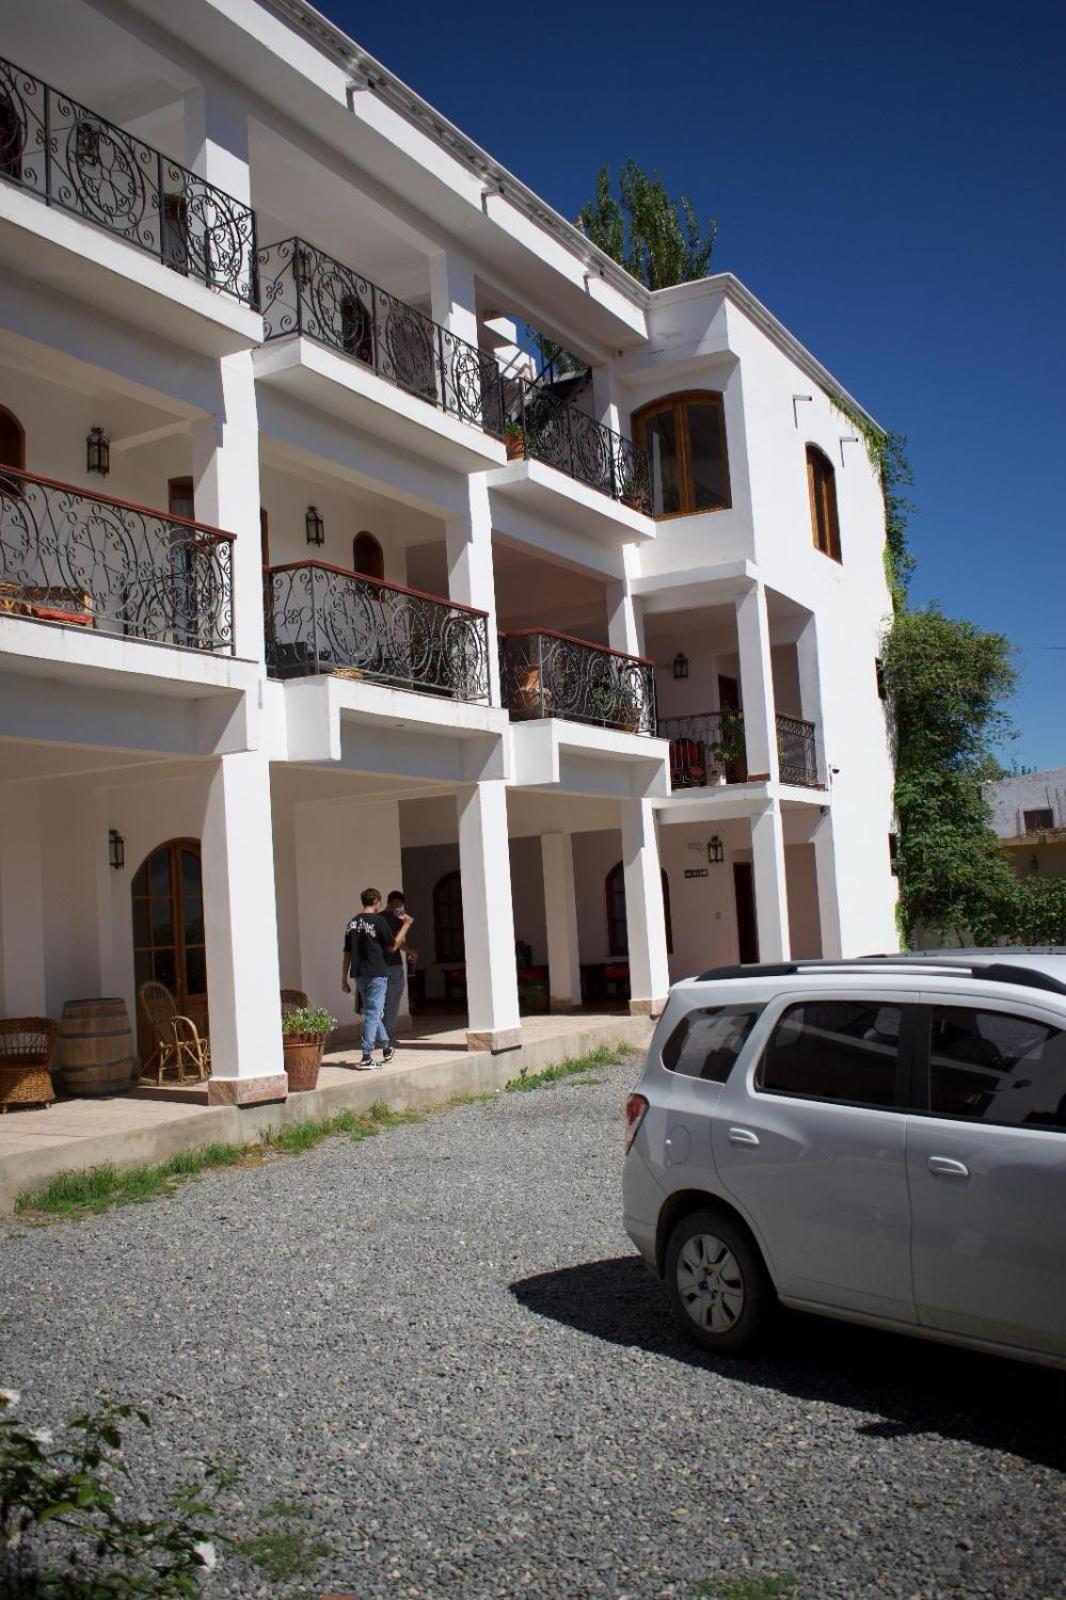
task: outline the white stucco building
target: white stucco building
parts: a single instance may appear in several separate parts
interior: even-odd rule
[[[364,883],[407,889],[424,1005],[465,1008],[474,1047],[507,1049],[542,990],[560,1008],[616,996],[654,1012],[672,979],[723,961],[894,948],[890,760],[875,661],[888,608],[882,499],[864,447],[828,396],[841,386],[731,274],[651,294],[302,0],[8,0],[0,66],[0,731],[0,1014],[52,1014],[72,995],[122,995],[136,1017],[138,984],[157,976],[211,1029],[213,1099],[246,1103],[283,1096],[278,986],[340,1010],[340,934]],[[514,341],[526,323],[588,363],[587,379],[530,383]]]

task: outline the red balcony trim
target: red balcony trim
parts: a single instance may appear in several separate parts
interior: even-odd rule
[[[555,630],[542,627],[531,627],[522,629],[506,630],[499,630],[499,638],[512,638],[538,636],[550,637],[565,642],[579,645],[594,651],[646,666],[654,666],[654,662],[649,658],[633,655]]]
[[[373,585],[379,588],[435,603],[479,617],[487,619],[488,613],[455,600],[387,581],[374,578],[340,566],[318,560],[298,560],[292,562],[264,567],[264,574],[285,572],[309,567],[338,574],[346,578]]]
[[[162,522],[193,528],[214,538],[235,542],[237,535],[195,520],[157,508],[102,494],[94,490],[0,463],[0,477],[15,477],[115,507],[150,516]]]

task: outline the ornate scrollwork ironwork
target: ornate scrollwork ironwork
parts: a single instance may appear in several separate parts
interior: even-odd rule
[[[73,212],[167,264],[250,305],[257,305],[255,216],[248,207],[147,144],[23,70],[0,58],[0,176],[38,194],[46,203]]]
[[[411,689],[440,693],[469,702],[489,699],[487,618],[484,613],[321,563],[309,561],[265,569],[265,593],[268,670],[279,679],[339,670]]]
[[[674,789],[705,786],[718,782],[744,782],[747,776],[743,712],[727,710],[660,719],[658,726],[659,736],[670,741],[671,784]],[[818,788],[815,724],[778,713],[775,718],[780,782]]]
[[[556,717],[613,727],[634,733],[651,734],[656,730],[653,664],[548,630],[500,634],[501,684],[503,703],[515,719]]]
[[[525,454],[567,473],[571,477],[638,510],[647,511],[650,506],[650,469],[646,452],[551,390],[547,384],[519,378],[508,381],[507,429],[521,434]]]
[[[782,714],[776,714],[776,727],[780,778],[782,782],[807,787],[819,787],[820,783],[817,767],[815,723]]]
[[[299,334],[356,359],[392,383],[499,438],[504,432],[502,381],[495,359],[435,323],[432,319],[377,287],[360,273],[300,238],[291,238],[266,247],[258,254],[266,339]]]
[[[0,470],[0,612],[204,651],[234,650],[231,537],[216,531],[3,466]]]

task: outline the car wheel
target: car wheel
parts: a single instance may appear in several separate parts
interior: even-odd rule
[[[704,1348],[721,1354],[736,1355],[751,1348],[769,1323],[776,1303],[773,1287],[760,1254],[745,1230],[724,1214],[700,1210],[683,1218],[670,1237],[666,1257],[665,1283],[674,1314],[683,1331]]]

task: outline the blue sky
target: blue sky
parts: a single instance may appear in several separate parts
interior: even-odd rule
[[[1062,78],[1066,52],[1066,9],[1049,0],[1005,10],[1001,4],[905,0],[879,10],[828,0],[796,3],[580,6],[549,0],[517,10],[469,0],[460,9],[421,0],[369,8],[341,0],[318,0],[328,15],[568,217],[591,195],[598,166],[631,156],[720,222],[713,266],[735,272],[884,424],[908,435],[918,511],[910,532],[918,564],[913,596],[1007,634],[1017,646],[1021,687],[1010,708],[1020,731],[1005,757],[1037,768],[1066,762],[1066,648],[1066,584],[1066,368],[1064,342],[1066,211]]]

